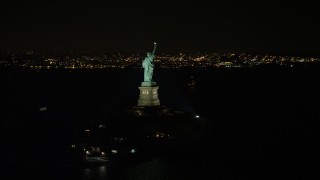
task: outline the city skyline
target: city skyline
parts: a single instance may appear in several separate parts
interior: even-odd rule
[[[319,42],[320,38],[318,21],[319,17],[315,11],[317,6],[311,3],[275,3],[271,2],[265,3],[243,2],[239,3],[223,2],[211,4],[198,2],[188,3],[174,3],[168,4],[156,2],[145,3],[109,3],[101,1],[82,3],[78,2],[58,3],[37,3],[30,1],[15,4],[8,2],[0,2],[1,9],[0,51],[23,51],[31,49],[45,51],[73,51],[77,52],[88,51],[129,52],[145,52],[150,50],[154,40],[159,43],[159,52],[210,52],[214,51],[221,52],[293,53],[310,54],[320,54]]]
[[[64,68],[79,69],[114,68],[142,69],[141,65],[142,61],[145,57],[145,55],[141,53],[117,53],[113,54],[109,53],[84,53],[80,54],[70,53],[42,53],[31,51],[21,54],[0,54],[0,67],[19,67],[35,69],[51,69]],[[159,53],[154,61],[157,67],[167,69],[194,68],[200,69],[223,68],[239,68],[258,67],[261,65],[278,65],[286,67],[305,66],[317,66],[320,61],[319,57],[288,56],[261,54],[239,53],[224,53],[226,54],[218,53]]]

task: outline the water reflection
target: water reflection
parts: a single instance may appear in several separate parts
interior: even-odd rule
[[[84,179],[91,179],[98,180],[107,179],[107,167],[105,166],[101,166],[99,167],[89,168],[85,168],[83,171]]]
[[[144,179],[153,180],[151,179],[156,179],[160,180],[165,179],[172,179],[174,174],[171,168],[176,168],[171,166],[170,166],[166,160],[162,158],[156,158],[149,161],[128,165],[130,166],[121,165],[121,167],[109,167],[105,166],[93,167],[83,169],[82,174],[83,174],[82,179],[91,179],[96,180],[109,179],[107,180],[114,179],[125,179],[129,180]]]
[[[157,158],[147,162],[139,164],[138,164],[132,167],[127,170],[127,179],[150,179],[148,180],[156,179],[161,180],[168,179],[172,179],[172,175],[170,169],[170,168],[167,163],[164,159]]]

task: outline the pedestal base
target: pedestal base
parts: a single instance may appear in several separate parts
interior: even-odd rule
[[[141,87],[139,87],[140,91],[140,96],[138,102],[138,106],[160,106],[160,101],[158,97],[158,86],[142,86],[144,85],[143,83]]]

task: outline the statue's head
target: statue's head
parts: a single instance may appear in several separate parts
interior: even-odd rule
[[[147,53],[147,57],[152,57],[152,53],[148,52]]]

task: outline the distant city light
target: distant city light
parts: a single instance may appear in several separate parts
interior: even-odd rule
[[[103,152],[101,152],[101,155],[104,156],[106,154]]]
[[[131,153],[134,154],[132,153],[136,153],[136,149],[131,149]]]
[[[90,132],[90,130],[89,129],[85,129],[86,132]]]
[[[90,152],[88,151],[86,151],[86,154],[90,154]]]
[[[42,107],[38,110],[41,112],[47,111],[47,107]]]
[[[290,67],[292,63],[309,63],[320,62],[320,58],[310,57],[279,56],[275,55],[265,55],[242,53],[216,53],[212,52],[210,53],[182,53],[158,54],[154,62],[158,64],[159,67],[169,69],[177,69],[187,67],[191,67],[204,69],[213,68],[230,68],[253,67],[268,64],[277,64],[283,66],[285,65]],[[21,61],[9,61],[5,59],[0,60],[0,65],[9,66],[26,67],[32,69],[50,69],[65,68],[70,69],[99,68],[128,68],[141,69],[141,61],[144,57],[144,55],[138,54],[123,54],[115,58],[114,54],[109,55],[105,54],[92,54],[84,56],[80,55],[71,59],[69,54],[59,54],[58,57],[52,57],[48,58],[49,54],[32,54],[34,60],[26,59],[21,59]]]
[[[117,154],[119,152],[116,150],[111,150],[112,154]]]
[[[198,115],[196,115],[195,118],[200,118],[200,116]]]
[[[106,128],[106,126],[104,125],[100,125],[97,127],[102,128]]]

